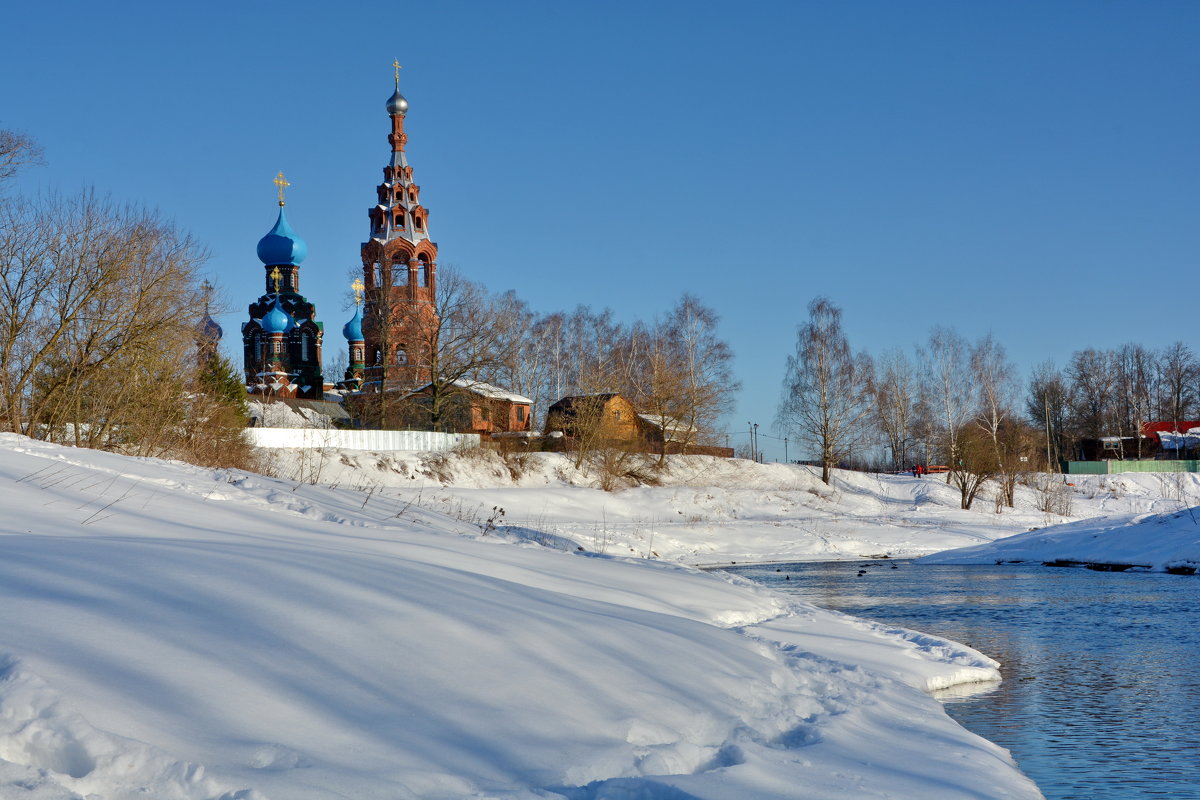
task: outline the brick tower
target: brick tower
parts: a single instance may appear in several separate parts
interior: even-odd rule
[[[404,126],[408,103],[399,90],[399,64],[395,63],[395,90],[385,106],[392,126],[388,137],[392,155],[383,170],[383,181],[377,188],[377,203],[369,211],[370,239],[361,246],[365,300],[362,322],[365,360],[365,384],[370,388],[418,386],[430,380],[430,362],[435,349],[438,319],[435,300],[437,246],[428,236],[428,210],[419,203],[420,187],[414,183],[404,150],[408,139]]]

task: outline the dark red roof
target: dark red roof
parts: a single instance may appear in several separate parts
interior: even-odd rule
[[[1141,432],[1144,437],[1153,437],[1162,432],[1171,432],[1186,433],[1190,428],[1200,427],[1200,420],[1194,421],[1180,421],[1176,422],[1170,421],[1153,422],[1143,423]]]

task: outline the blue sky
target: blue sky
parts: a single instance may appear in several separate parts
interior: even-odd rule
[[[386,112],[394,57],[403,64],[402,89],[410,102],[408,150],[441,261],[498,291],[512,289],[539,311],[608,305],[624,320],[653,317],[689,290],[718,311],[744,387],[730,421],[734,445],[744,442],[747,421],[769,434],[786,359],[810,298],[824,293],[843,308],[851,346],[877,353],[924,339],[931,325],[950,325],[970,339],[992,332],[1022,369],[1087,346],[1110,347],[1133,339],[1155,348],[1180,339],[1200,349],[1187,298],[1200,261],[1200,2],[841,2],[204,3],[26,3],[8,11],[0,68],[0,126],[23,130],[44,143],[49,164],[22,179],[24,189],[95,187],[118,198],[158,207],[210,247],[210,272],[234,311],[220,319],[234,354],[246,306],[263,290],[255,243],[275,222],[275,172],[289,178],[288,219],[310,246],[300,285],[327,325],[326,354],[339,348],[347,285],[388,151]],[[764,438],[768,459],[783,456],[776,442]]]

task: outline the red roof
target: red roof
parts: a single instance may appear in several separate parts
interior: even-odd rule
[[[1169,432],[1186,433],[1190,428],[1200,427],[1200,420],[1195,421],[1182,421],[1176,422],[1168,421],[1143,423],[1141,430],[1142,436],[1149,438],[1155,436],[1161,432]]]

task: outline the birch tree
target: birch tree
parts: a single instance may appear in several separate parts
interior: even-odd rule
[[[842,311],[826,297],[817,297],[808,305],[809,321],[798,329],[795,353],[787,358],[782,397],[776,419],[776,428],[794,435],[814,448],[821,462],[823,483],[829,484],[832,469],[860,436],[864,418],[870,408],[867,399],[869,360],[864,356],[854,357],[842,328]]]
[[[879,359],[870,384],[870,396],[872,401],[875,423],[883,435],[892,454],[893,469],[902,469],[912,462],[909,456],[914,436],[918,413],[918,388],[915,371],[912,363],[902,351],[896,349],[886,353]]]

